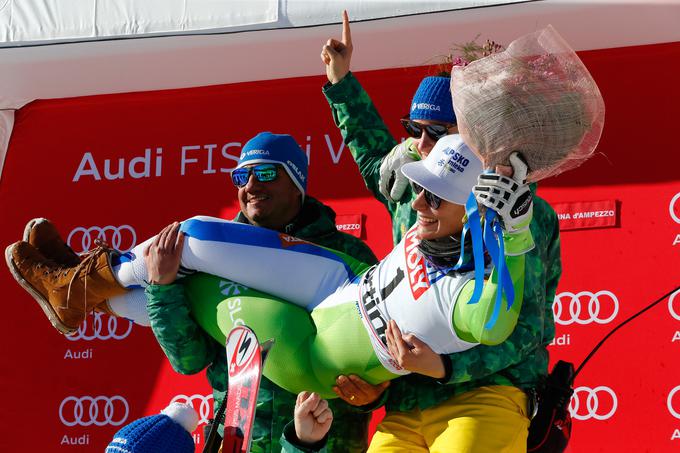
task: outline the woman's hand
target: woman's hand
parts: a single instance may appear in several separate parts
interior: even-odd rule
[[[432,377],[439,380],[445,376],[445,368],[441,357],[428,346],[412,334],[402,335],[401,331],[394,320],[389,321],[386,331],[386,338],[388,349],[390,353],[400,366],[409,371]]]

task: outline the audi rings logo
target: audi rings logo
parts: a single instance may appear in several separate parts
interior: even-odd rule
[[[680,297],[678,297],[680,294],[680,290],[675,292],[670,296],[668,304],[668,308],[670,313],[673,318],[679,321],[680,321],[680,311],[676,311],[675,304],[676,298],[679,302],[680,301]]]
[[[619,303],[617,297],[610,291],[603,290],[595,292],[583,291],[577,293],[563,292],[556,295],[553,305],[553,311],[556,323],[563,325],[578,324],[584,325],[592,323],[605,324],[609,323],[617,316],[619,309]]]
[[[116,426],[120,426],[127,420],[129,413],[129,406],[126,400],[121,396],[116,395],[111,397],[103,396],[84,396],[80,397],[70,396],[64,399],[59,406],[59,416],[62,423],[66,426],[103,426],[107,425]]]
[[[606,420],[612,417],[617,410],[618,402],[617,397],[613,390],[606,386],[600,386],[593,388],[585,387],[581,386],[576,388],[570,403],[569,408],[572,418],[579,420],[587,420],[592,418],[598,420]],[[585,404],[583,404],[583,398],[585,398]]]
[[[669,206],[669,212],[670,216],[676,223],[680,224],[680,191],[671,199]]]
[[[676,403],[674,403],[674,396],[680,392],[680,385],[679,385],[672,389],[668,396],[667,401],[667,406],[670,413],[674,418],[680,419],[680,394],[677,399]]]
[[[65,336],[67,340],[74,341],[83,340],[87,341],[98,340],[121,340],[129,336],[132,330],[133,322],[125,319],[112,316],[105,316],[99,312],[94,312],[92,317],[88,316],[75,333]]]
[[[213,395],[206,395],[194,394],[190,396],[181,394],[176,396],[171,400],[170,404],[177,402],[188,404],[191,404],[198,414],[199,415],[199,419],[198,423],[199,425],[208,423],[209,419],[212,418],[213,410]]]
[[[123,225],[121,226],[104,226],[106,227],[92,226],[87,228],[83,227],[78,227],[71,231],[67,239],[67,244],[78,253],[89,251],[93,246],[96,239],[99,239],[107,243],[115,249],[123,253],[129,252],[136,244],[137,239],[135,230],[129,225]]]

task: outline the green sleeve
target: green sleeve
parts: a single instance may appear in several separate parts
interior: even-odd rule
[[[468,303],[472,296],[475,284],[474,279],[467,282],[459,294],[454,308],[453,325],[458,336],[465,341],[474,342],[486,345],[497,345],[507,339],[514,329],[518,321],[523,299],[525,272],[525,254],[514,254],[512,243],[525,244],[532,244],[531,233],[528,229],[519,233],[509,234],[503,233],[506,253],[505,258],[507,267],[511,277],[515,295],[514,302],[508,310],[505,295],[503,295],[498,317],[494,325],[490,328],[486,327],[494,312],[498,290],[498,271],[494,268],[489,279],[484,282],[482,294],[479,301],[473,305]]]
[[[305,446],[301,444],[295,433],[294,423],[291,420],[285,427],[281,437],[280,442],[282,447],[281,452],[284,453],[324,453],[327,451],[326,446],[328,436],[315,444],[310,446]]]
[[[555,212],[544,200],[535,197],[534,218],[530,227],[536,247],[525,255],[523,300],[519,318],[514,329],[508,338],[500,344],[493,346],[481,345],[459,353],[449,355],[451,362],[451,372],[446,384],[455,384],[480,380],[519,364],[535,354],[538,348],[543,347],[554,337],[554,326],[552,308],[556,286],[561,274],[559,228]]]
[[[168,285],[151,285],[146,288],[147,306],[151,327],[157,340],[175,371],[182,374],[194,374],[200,372],[214,361],[217,355],[219,345],[195,322],[191,316],[183,285],[175,283]]]
[[[380,167],[382,159],[397,143],[386,126],[368,95],[351,72],[335,85],[329,84],[324,86],[323,91],[330,106],[335,124],[340,130],[343,138],[360,170],[367,187],[379,201],[386,205],[391,213],[394,209],[380,193],[378,187],[380,175]]]
[[[398,244],[409,227],[415,222],[416,214],[410,206],[414,196],[409,187],[398,202],[387,201],[379,191],[380,169],[383,157],[391,151],[397,144],[396,140],[392,137],[370,98],[351,72],[335,85],[329,83],[324,86],[323,91],[330,106],[334,122],[340,130],[344,140],[358,166],[367,188],[372,192],[376,199],[385,205],[392,219],[394,245]]]
[[[355,260],[371,265],[375,264],[379,261],[368,245],[358,238],[342,232],[336,232],[330,241],[324,241],[327,245],[323,246],[342,252]]]
[[[554,339],[555,334],[554,319],[552,304],[555,298],[558,283],[561,276],[561,257],[559,233],[559,223],[556,215],[553,210],[554,219],[551,230],[549,230],[550,244],[547,250],[546,271],[545,297],[548,302],[545,308],[545,317],[546,321],[543,335],[544,339],[544,344],[547,344]]]

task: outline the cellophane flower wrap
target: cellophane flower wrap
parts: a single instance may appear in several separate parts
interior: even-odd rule
[[[529,164],[528,181],[535,181],[558,174],[579,165],[591,156],[599,141],[604,123],[604,102],[596,83],[577,55],[551,26],[543,29],[515,40],[503,51],[472,62],[466,66],[455,66],[452,71],[452,96],[460,133],[463,139],[483,161],[485,168],[493,169],[498,164],[509,165],[508,157],[514,151],[520,151]]]

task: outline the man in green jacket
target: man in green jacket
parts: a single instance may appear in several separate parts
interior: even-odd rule
[[[245,145],[237,168],[249,170],[232,173],[232,179],[237,186],[240,211],[234,220],[279,231],[327,247],[342,251],[367,263],[376,263],[377,259],[367,245],[355,237],[338,231],[335,225],[335,214],[332,209],[306,194],[307,161],[302,151],[291,136],[261,133]],[[199,327],[192,318],[182,284],[173,282],[175,274],[156,269],[157,278],[149,280],[155,284],[146,288],[148,302],[147,308],[154,333],[174,369],[181,374],[193,374],[207,368],[207,377],[213,389],[215,409],[224,397],[227,384],[227,361],[225,348]],[[297,396],[282,389],[263,377],[259,394],[253,431],[252,452],[277,452],[281,450],[280,438],[286,425],[292,418]],[[335,418],[327,443],[328,452],[358,452],[366,450],[368,425],[370,413],[361,412],[339,400],[332,400],[330,404]],[[151,266],[167,266],[151,249],[149,255],[156,260]],[[286,152],[300,152],[304,158],[291,161]],[[284,442],[288,450],[291,444]],[[257,151],[266,151],[258,156]]]
[[[444,377],[436,380],[425,376],[414,374],[395,380],[377,404],[384,402],[386,407],[385,422],[396,421],[390,427],[405,423],[402,417],[413,423],[408,433],[379,428],[373,439],[370,451],[435,451],[434,440],[424,435],[422,423],[428,413],[438,410],[443,406],[455,406],[459,400],[485,386],[511,386],[528,392],[547,374],[548,354],[546,347],[554,336],[552,305],[561,270],[558,221],[554,210],[542,199],[535,197],[534,216],[530,226],[536,247],[526,255],[526,273],[524,301],[518,324],[511,337],[499,346],[482,346],[450,356],[441,356],[447,371]],[[395,242],[416,218],[410,207],[413,196],[409,188],[401,199],[394,201],[380,191],[381,168],[390,170],[389,162],[385,162],[385,157],[396,152],[403,154],[408,151],[396,144],[369,97],[349,70],[352,51],[348,20],[345,12],[342,41],[330,39],[322,50],[321,57],[325,64],[329,81],[323,90],[331,108],[333,118],[353,156],[368,187],[380,201],[385,204],[393,220]],[[447,439],[461,447],[471,444],[470,451],[485,451],[481,439],[470,439],[454,435]],[[431,138],[424,126],[418,147],[425,148]],[[456,430],[453,425],[443,431]],[[494,432],[488,432],[486,437],[493,437]],[[422,126],[433,123],[421,121]],[[527,414],[526,406],[520,412]],[[466,427],[460,431],[472,431]]]

